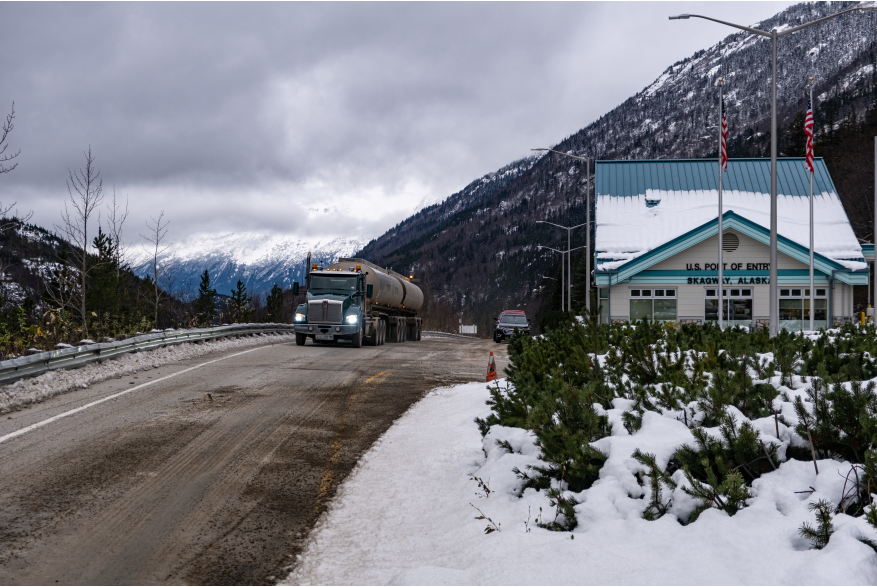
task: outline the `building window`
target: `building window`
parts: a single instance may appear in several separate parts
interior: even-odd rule
[[[609,288],[598,289],[599,323],[602,324],[609,324]]]
[[[631,321],[641,320],[667,322],[676,321],[677,317],[677,289],[630,289],[630,312],[629,316]]]
[[[752,326],[753,316],[752,311],[753,307],[752,288],[727,288],[722,291],[724,309],[723,316],[723,323],[729,326]],[[717,322],[719,310],[718,299],[718,288],[705,289],[705,321]]]
[[[779,327],[791,331],[798,331],[809,329],[810,311],[810,288],[781,288],[779,303]],[[827,328],[827,301],[825,288],[815,288],[815,296],[814,329]]]

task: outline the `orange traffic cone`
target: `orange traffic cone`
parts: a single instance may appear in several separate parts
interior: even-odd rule
[[[493,381],[498,379],[495,363],[494,354],[490,351],[486,381],[488,382]]]

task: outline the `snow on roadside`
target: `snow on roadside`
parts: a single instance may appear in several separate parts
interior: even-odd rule
[[[192,343],[184,343],[150,351],[126,354],[116,358],[98,363],[94,363],[78,369],[60,370],[52,371],[36,377],[17,381],[12,384],[0,387],[0,413],[5,413],[21,406],[37,402],[58,395],[115,377],[132,374],[144,369],[154,368],[169,363],[196,357],[215,352],[257,345],[285,343],[294,340],[293,335],[260,334],[255,336],[206,341],[200,344]]]
[[[628,457],[636,446],[668,459],[675,445],[686,442],[691,434],[682,423],[652,413],[633,437],[621,428],[599,442],[609,457],[596,484],[576,495],[578,526],[573,532],[552,532],[536,526],[536,516],[550,521],[553,514],[546,495],[529,488],[521,494],[513,466],[523,470],[537,461],[539,452],[529,431],[495,425],[483,440],[472,418],[488,415],[486,384],[476,383],[435,390],[402,416],[361,459],[316,527],[287,584],[874,584],[877,579],[874,551],[857,540],[860,536],[877,538],[865,521],[840,514],[834,517],[835,533],[825,550],[813,550],[797,533],[802,521],[814,522],[806,504],[823,497],[838,503],[848,463],[827,460],[819,461],[820,476],[814,473],[812,463],[791,460],[755,481],[748,506],[732,517],[716,509],[705,511],[695,522],[683,527],[672,514],[651,522],[640,517],[647,504],[633,476],[638,464]],[[672,497],[680,515],[694,506],[678,489]],[[488,519],[477,520],[475,506],[501,529],[485,535]],[[496,440],[507,440],[515,452],[509,453],[496,445]],[[481,478],[491,490],[488,496],[472,477]],[[812,487],[814,493],[794,493]]]

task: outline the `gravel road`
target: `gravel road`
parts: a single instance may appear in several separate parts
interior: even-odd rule
[[[421,341],[355,349],[345,346],[284,344],[203,356],[97,384],[4,416],[0,423],[0,437],[143,383],[178,374],[49,423],[0,444],[0,584],[266,584],[286,575],[318,517],[363,452],[413,403],[432,387],[484,379],[489,351],[495,352],[499,373],[507,365],[505,347],[488,340],[425,338]]]

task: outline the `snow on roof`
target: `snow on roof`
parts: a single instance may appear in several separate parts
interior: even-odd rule
[[[601,269],[614,269],[718,217],[718,200],[716,163],[708,160],[697,161],[597,162],[596,230],[596,250]],[[866,269],[863,254],[822,160],[817,160],[817,179],[814,184],[815,251],[853,270]],[[770,190],[764,190],[764,171],[766,166],[769,187],[769,160],[731,160],[725,183],[730,187],[723,190],[723,212],[731,211],[765,228],[770,226]],[[804,165],[800,159],[780,160],[778,191],[778,233],[809,249],[809,198],[803,194],[800,169]]]

